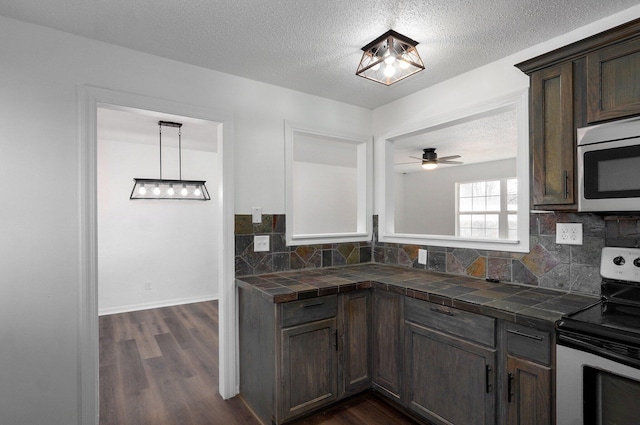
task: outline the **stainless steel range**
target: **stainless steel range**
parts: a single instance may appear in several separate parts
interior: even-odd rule
[[[557,425],[640,425],[640,249],[628,248],[603,248],[602,253],[600,271],[603,279],[601,287],[601,300],[591,306],[563,317],[557,325]]]

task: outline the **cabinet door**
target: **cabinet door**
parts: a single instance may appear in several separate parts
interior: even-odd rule
[[[280,422],[309,411],[336,400],[338,388],[337,381],[337,324],[336,317],[283,329],[281,333],[282,355],[281,362],[281,397]]]
[[[587,107],[587,118],[589,123],[626,117],[640,114],[640,38],[626,42],[613,45],[609,47],[600,49],[587,55]]]
[[[404,296],[382,290],[374,290],[372,299],[373,309],[373,350],[372,354],[373,366],[373,382],[382,393],[396,400],[400,399],[402,368],[403,330],[403,306]]]
[[[507,355],[507,425],[545,425],[551,423],[551,382],[550,378],[551,372],[550,368],[539,364]]]
[[[406,382],[408,407],[434,424],[461,425],[494,425],[496,416],[495,407],[495,350],[488,348],[407,322],[405,340]]]
[[[540,70],[531,74],[531,109],[530,113],[532,154],[532,190],[534,207],[542,207],[552,205],[568,208],[575,208],[574,189],[574,160],[575,156],[573,110],[573,66],[571,61]]]
[[[346,396],[360,392],[370,388],[371,378],[371,366],[369,358],[370,332],[370,290],[345,293],[342,297],[341,324],[342,334],[341,362],[342,367],[341,380],[342,385],[340,397]]]

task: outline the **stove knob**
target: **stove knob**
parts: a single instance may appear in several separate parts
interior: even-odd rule
[[[639,257],[635,259],[634,259],[633,263],[635,267],[640,267],[640,257]]]
[[[615,256],[617,257],[613,258],[613,262],[615,265],[620,266],[625,264],[625,260],[624,257],[620,256]]]

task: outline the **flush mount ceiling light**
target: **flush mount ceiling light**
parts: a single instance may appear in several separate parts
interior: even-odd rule
[[[206,201],[211,199],[205,185],[206,181],[186,180],[182,180],[181,169],[181,123],[165,121],[159,121],[160,176],[160,179],[134,178],[134,185],[129,199],[160,199],[183,200],[199,200]],[[178,127],[179,155],[179,180],[162,179],[162,127]]]
[[[357,70],[356,75],[384,84],[388,86],[420,71],[424,70],[424,65],[420,57],[416,48],[418,42],[411,39],[392,30],[390,30],[362,48],[363,54]]]

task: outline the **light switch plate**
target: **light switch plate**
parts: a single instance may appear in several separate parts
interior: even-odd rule
[[[558,244],[583,245],[583,234],[582,223],[556,223],[556,243]]]
[[[264,252],[269,251],[269,236],[267,235],[261,235],[259,236],[254,236],[254,252]]]
[[[261,224],[262,222],[262,208],[260,207],[253,207],[251,208],[252,216],[252,223],[255,224]]]
[[[421,264],[426,265],[427,261],[427,250],[421,249],[419,249],[418,254],[418,263]]]

